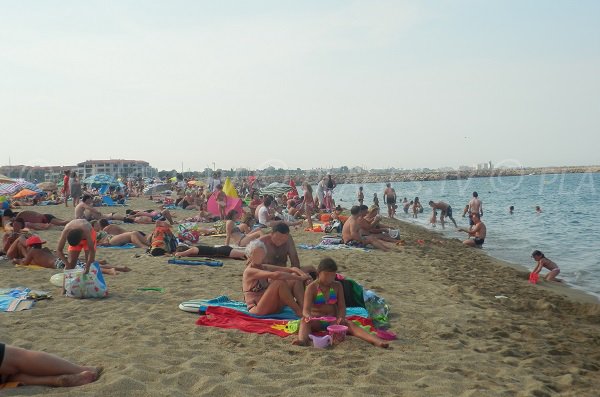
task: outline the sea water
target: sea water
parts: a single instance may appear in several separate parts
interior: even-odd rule
[[[439,220],[436,229],[428,225],[432,211],[428,204],[429,200],[446,202],[452,206],[454,218],[460,227],[469,227],[468,218],[462,218],[464,208],[471,198],[473,192],[477,191],[483,204],[483,221],[487,227],[487,235],[483,250],[492,256],[532,269],[536,266],[531,256],[532,250],[539,250],[559,265],[561,272],[559,276],[571,286],[600,297],[600,192],[600,174],[585,173],[581,174],[553,174],[499,177],[473,178],[468,179],[416,182],[391,182],[398,198],[397,218],[442,232]],[[384,182],[364,184],[348,184],[338,185],[334,192],[335,203],[347,208],[357,203],[358,186],[363,186],[366,205],[373,205],[373,192],[378,194],[382,215],[387,216],[387,208],[383,203]],[[409,201],[418,197],[425,210],[417,219],[412,219],[412,207],[407,216],[402,211],[402,200],[405,196]],[[447,237],[465,239],[468,234],[457,231],[450,220],[446,217],[447,224],[443,232]],[[536,213],[535,206],[540,206],[543,213]],[[510,205],[515,207],[513,215],[509,214]]]

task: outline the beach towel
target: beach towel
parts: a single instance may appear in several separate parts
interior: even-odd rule
[[[356,250],[366,252],[370,252],[370,249],[366,248],[357,247],[353,247],[343,244],[332,245],[320,244],[315,245],[305,244],[299,244],[296,246],[300,249],[309,250],[345,250],[349,249],[352,250]]]
[[[288,320],[268,319],[252,317],[247,314],[225,307],[208,307],[205,315],[201,316],[196,322],[196,325],[215,327],[229,329],[237,329],[249,333],[263,334],[267,333],[283,337],[289,336],[298,332],[300,320]],[[351,315],[346,317],[348,321],[352,321],[359,326],[369,332],[388,340],[395,339],[395,334],[388,331],[384,333],[378,333],[370,319],[364,317]]]
[[[107,246],[99,245],[98,248],[117,249],[129,249],[136,248],[136,246],[135,245],[131,243],[129,243],[119,246]]]
[[[28,265],[16,264],[15,267],[18,268],[25,268],[38,270],[41,269],[46,269],[48,268],[44,267],[33,264]]]
[[[248,312],[246,302],[232,300],[228,297],[223,295],[209,300],[205,300],[199,299],[187,301],[180,304],[179,308],[184,311],[195,313],[204,313],[210,307],[223,307],[243,313],[254,318],[271,319],[288,319],[286,320],[299,319],[292,310],[292,309],[286,306],[279,313],[262,316]],[[352,315],[368,317],[368,313],[366,309],[361,307],[346,307],[347,315]]]
[[[219,261],[209,260],[196,260],[176,259],[169,259],[168,262],[169,264],[186,265],[203,265],[213,267],[221,267],[223,266],[223,262]]]
[[[111,197],[109,196],[102,196],[103,207],[104,206],[125,206],[125,204],[115,203]]]
[[[29,309],[33,306],[34,300],[28,300],[28,295],[31,289],[23,287],[18,287],[16,288],[0,289],[0,311],[8,312],[12,312],[25,310]]]

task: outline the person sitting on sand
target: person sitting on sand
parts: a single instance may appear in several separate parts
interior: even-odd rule
[[[342,284],[336,280],[336,273],[338,269],[336,262],[330,258],[323,258],[320,262],[317,269],[317,279],[307,286],[304,297],[304,304],[302,308],[302,317],[299,328],[298,336],[292,344],[305,346],[309,344],[309,332],[326,331],[328,326],[334,324],[345,325],[348,329],[348,334],[355,336],[379,347],[387,348],[390,345],[376,336],[369,333],[351,321],[347,321],[346,316],[346,308]],[[325,320],[326,317],[332,317],[332,321]]]
[[[28,350],[0,343],[0,383],[5,382],[16,382],[25,385],[32,385],[60,387],[71,387],[84,385],[96,381],[100,376],[102,368],[77,365],[59,357],[45,352]]]
[[[259,240],[254,240],[246,247],[247,264],[242,277],[242,289],[244,293],[244,298],[249,312],[258,315],[265,315],[279,313],[285,305],[290,307],[298,317],[302,316],[302,308],[304,296],[304,282],[312,280],[310,276],[297,268],[288,268],[266,264],[266,245]]]
[[[241,249],[236,249],[230,246],[212,246],[204,245],[188,246],[183,244],[178,246],[174,255],[176,257],[220,257],[234,259],[245,259],[245,250]]]
[[[24,258],[27,252],[26,241],[31,235],[28,230],[25,229],[25,224],[22,219],[14,219],[11,223],[5,224],[2,249],[8,259],[17,259]]]
[[[92,196],[85,194],[81,199],[79,203],[75,208],[74,213],[75,219],[84,219],[89,221],[102,219],[119,220],[124,220],[124,216],[116,215],[115,213],[107,214],[103,214],[92,205],[93,200]]]
[[[273,227],[278,224],[285,224],[289,226],[296,226],[302,224],[303,221],[287,221],[279,219],[274,219],[272,215],[270,214],[269,209],[273,202],[273,198],[267,195],[264,199],[262,204],[258,207],[257,207],[255,216],[258,220],[258,227]]]
[[[462,228],[458,228],[458,230],[468,233],[472,237],[462,242],[469,247],[482,248],[485,240],[487,231],[486,226],[481,220],[479,213],[472,213],[471,218],[474,224],[470,229]]]
[[[360,206],[353,206],[350,211],[351,215],[343,225],[342,234],[342,239],[345,245],[353,247],[363,248],[370,244],[374,247],[382,250],[386,252],[395,249],[395,245],[369,235],[363,237],[361,234],[361,223]]]
[[[289,226],[283,223],[277,223],[272,229],[271,233],[260,238],[260,239],[265,245],[267,250],[265,262],[277,266],[287,266],[287,260],[290,259],[291,267],[300,267],[300,262],[293,237],[290,234]]]
[[[38,236],[33,236],[26,239],[27,253],[24,259],[14,259],[12,263],[24,266],[34,265],[47,268],[61,270],[65,268],[65,263],[47,248],[42,245],[46,243]],[[105,261],[97,261],[103,274],[110,274],[115,275],[119,272],[129,272],[131,269],[127,267],[120,267],[108,265]],[[79,260],[78,265],[82,267],[85,264]]]
[[[448,217],[453,223],[455,227],[458,227],[452,215],[452,209],[450,205],[446,203],[441,201],[437,202],[437,203],[431,200],[430,199],[429,204],[433,209],[437,209],[440,210],[440,221],[442,228],[445,228],[445,218]]]
[[[97,245],[100,246],[116,247],[128,244],[134,244],[138,248],[146,248],[150,246],[147,237],[139,231],[128,231],[114,235],[109,233],[103,229],[98,221],[92,221],[91,223],[97,234]]]
[[[252,241],[262,236],[262,231],[260,230],[248,233],[241,230],[239,226],[236,225],[236,220],[238,217],[238,212],[235,210],[230,210],[226,217],[227,220],[225,226],[226,238],[225,245],[230,245],[231,242],[240,247],[245,247]]]
[[[560,282],[561,280],[555,278],[560,273],[560,269],[557,264],[548,258],[546,258],[542,252],[538,250],[534,250],[532,254],[532,258],[537,262],[536,266],[532,272],[534,274],[539,274],[543,268],[549,269],[549,273],[544,277],[546,281],[555,281]]]

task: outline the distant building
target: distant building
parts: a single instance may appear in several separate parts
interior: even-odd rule
[[[109,160],[89,160],[77,164],[77,171],[81,178],[85,178],[92,175],[99,174],[107,174],[116,177],[124,177],[137,176],[153,178],[158,175],[158,170],[150,166],[149,162],[134,160],[113,159]]]
[[[81,179],[97,174],[107,174],[116,177],[122,177],[137,176],[153,178],[158,175],[158,170],[150,166],[149,162],[134,160],[128,160],[118,159],[116,160],[89,160],[73,166],[28,166],[24,165],[6,166],[0,167],[0,173],[12,178],[22,178],[31,181],[35,181],[42,182],[46,181],[57,182],[61,180],[66,170],[76,172]]]

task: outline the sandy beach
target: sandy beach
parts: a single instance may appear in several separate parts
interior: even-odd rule
[[[391,329],[399,336],[386,351],[351,337],[333,349],[323,350],[291,346],[291,339],[194,325],[198,316],[177,309],[182,300],[209,299],[223,294],[240,301],[243,261],[225,260],[223,268],[174,266],[167,264],[167,257],[149,257],[140,249],[121,250],[99,249],[97,256],[111,264],[130,267],[132,272],[106,277],[111,296],[103,300],[79,300],[62,297],[48,279],[58,271],[16,268],[8,261],[0,262],[0,288],[21,286],[53,292],[54,299],[38,302],[31,310],[0,314],[0,334],[4,343],[54,353],[81,364],[103,366],[105,371],[97,383],[75,388],[24,387],[5,391],[3,395],[88,396],[281,396],[319,395],[329,396],[594,396],[600,388],[600,306],[594,298],[562,285],[529,285],[525,270],[490,257],[478,250],[465,248],[458,240],[447,240],[430,231],[400,222],[401,234],[406,243],[402,253],[298,250],[302,264],[317,264],[325,254],[334,258],[344,274],[384,297],[391,307]],[[73,217],[73,207],[51,206],[33,208],[68,220]],[[292,230],[296,243],[318,244],[321,234]],[[59,228],[39,233],[54,250],[60,233]],[[148,199],[133,199],[128,208],[150,208]],[[128,229],[151,232],[152,225],[123,225]],[[204,237],[203,243],[223,244],[224,237]],[[164,292],[137,290],[146,287],[162,287]],[[191,215],[190,211],[175,211],[179,219]],[[124,213],[126,208],[105,209],[101,211]]]

